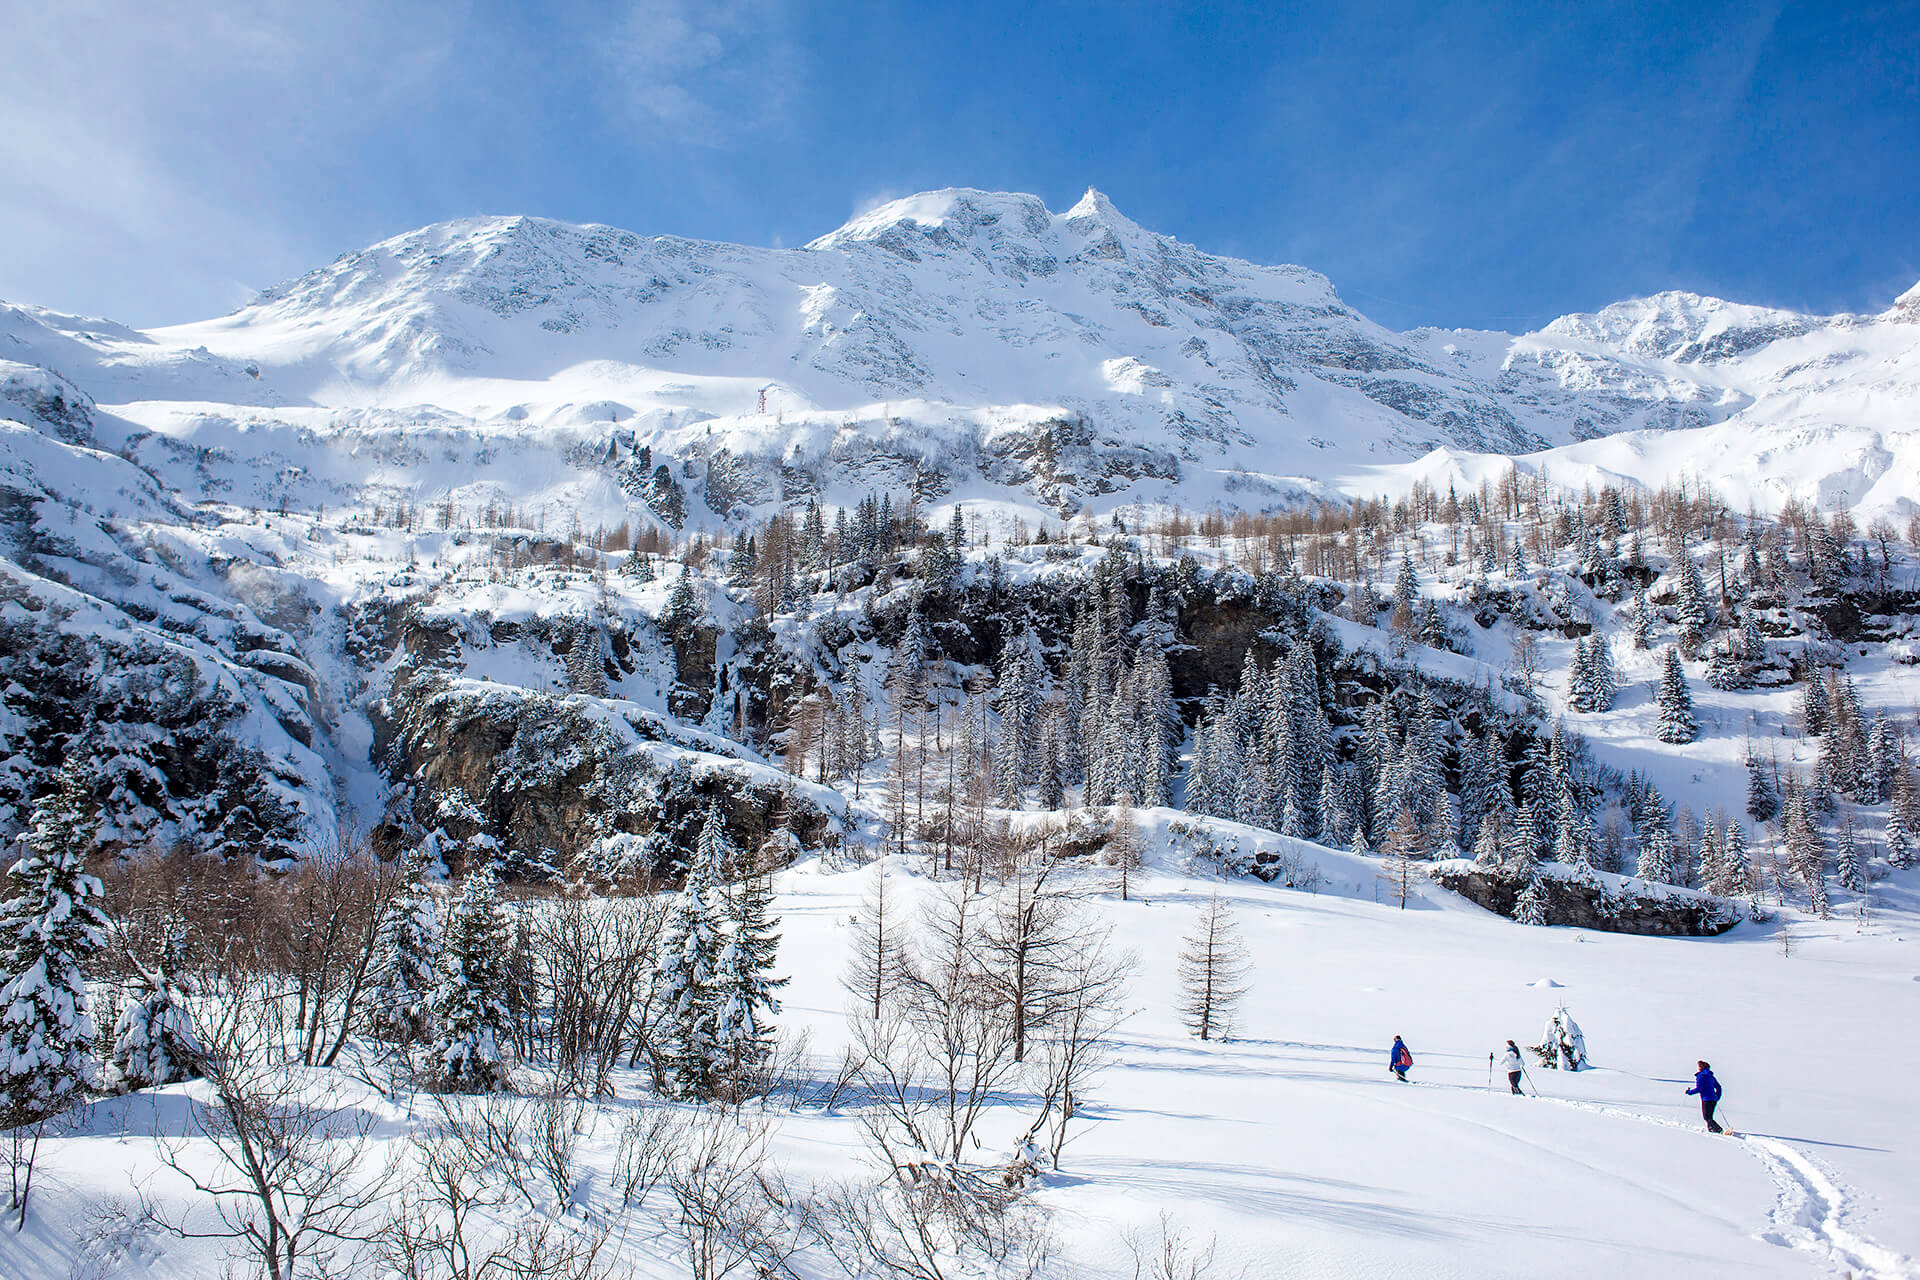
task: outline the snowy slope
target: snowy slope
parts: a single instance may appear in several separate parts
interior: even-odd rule
[[[1561,319],[1530,335],[1428,330],[1396,335],[1350,309],[1320,274],[1215,256],[1134,224],[1095,191],[1061,214],[1029,196],[946,189],[885,204],[798,250],[758,249],[520,217],[463,219],[398,236],[277,287],[229,317],[145,333],[23,306],[0,309],[0,357],[56,370],[142,428],[196,443],[250,431],[275,454],[298,454],[284,439],[365,441],[375,452],[420,429],[451,435],[456,459],[502,440],[562,457],[579,446],[648,445],[698,473],[723,449],[757,498],[891,485],[982,498],[1007,485],[1056,512],[1145,500],[1251,507],[1326,493],[1317,483],[1441,449],[1508,456],[1599,437],[1632,433],[1625,455],[1567,452],[1565,463],[1643,479],[1681,470],[1731,482],[1764,504],[1789,495],[1901,512],[1912,502],[1913,411],[1920,370],[1914,294],[1882,316],[1807,316],[1674,292]],[[454,485],[431,469],[389,478],[429,502]],[[732,491],[708,498],[720,516],[740,509]],[[1729,460],[1727,428],[1751,446]]]
[[[1764,932],[1685,942],[1520,927],[1441,896],[1416,898],[1405,911],[1374,901],[1371,863],[1319,850],[1326,885],[1317,896],[1242,880],[1218,881],[1162,851],[1122,904],[1105,874],[1086,873],[1092,909],[1138,957],[1115,1058],[1083,1101],[1087,1127],[1037,1193],[1054,1212],[1060,1248],[1049,1274],[1121,1279],[1135,1274],[1129,1234],[1155,1246],[1165,1221],[1195,1248],[1214,1247],[1215,1274],[1248,1277],[1721,1277],[1844,1275],[1890,1280],[1916,1275],[1920,1136],[1898,1072],[1863,1069],[1865,1028],[1875,1057],[1896,1062],[1916,1051],[1910,900],[1861,933],[1850,922],[1808,927],[1789,959]],[[159,1158],[153,1133],[179,1134],[192,1088],[94,1104],[71,1134],[49,1140],[26,1233],[0,1232],[0,1267],[20,1276],[183,1277],[217,1274],[224,1244],[172,1238],[135,1214],[136,1189],[166,1212],[208,1208]],[[853,914],[874,873],[807,862],[780,877],[785,1031],[808,1030],[816,1069],[829,1075],[847,1033],[841,973]],[[1232,900],[1258,982],[1226,1041],[1194,1040],[1175,1019],[1175,953],[1200,904],[1216,888]],[[649,1103],[637,1078],[622,1075],[618,1097],[588,1108],[574,1212],[610,1214],[624,1225],[614,1273],[660,1280],[686,1274],[660,1200],[623,1210],[607,1178],[621,1119]],[[798,1185],[864,1170],[859,1109],[775,1106],[775,1162]],[[1489,1087],[1488,1054],[1509,1037],[1528,1045],[1562,1002],[1584,1025],[1595,1069],[1574,1076],[1530,1065],[1525,1099]],[[368,1112],[378,1137],[370,1162],[405,1156],[404,1139],[432,1113],[425,1100],[384,1100],[342,1072],[324,1073],[340,1102]],[[1707,1136],[1686,1089],[1696,1057],[1710,1058],[1726,1086],[1725,1113],[1740,1137]],[[994,1110],[986,1141],[1007,1142],[1024,1122],[1026,1097],[1016,1089]],[[1417,1057],[1411,1086],[1393,1082],[1383,1064],[1393,1035],[1404,1035]],[[893,862],[891,883],[906,902],[928,889],[911,866]],[[803,1257],[801,1275],[837,1275],[817,1257]]]

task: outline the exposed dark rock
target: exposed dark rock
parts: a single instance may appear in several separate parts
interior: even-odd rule
[[[1544,873],[1539,880],[1549,924],[1642,935],[1677,937],[1718,935],[1738,924],[1739,917],[1723,900],[1679,891],[1666,894],[1653,892],[1617,877],[1598,874],[1590,881]],[[1525,882],[1513,877],[1484,871],[1466,861],[1454,860],[1431,867],[1432,879],[1446,888],[1497,914],[1511,918]]]

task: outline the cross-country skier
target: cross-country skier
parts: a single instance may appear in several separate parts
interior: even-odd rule
[[[1722,1089],[1708,1062],[1699,1060],[1695,1086],[1686,1090],[1689,1095],[1699,1095],[1702,1114],[1710,1133],[1720,1134],[1724,1129],[1715,1121],[1714,1112],[1722,1094]]]
[[[1406,1073],[1413,1064],[1413,1057],[1401,1037],[1396,1034],[1390,1054],[1389,1067],[1400,1082],[1408,1082]]]
[[[1514,1041],[1507,1040],[1502,1062],[1502,1069],[1506,1071],[1512,1094],[1524,1096],[1520,1084],[1524,1068],[1520,1051]]]

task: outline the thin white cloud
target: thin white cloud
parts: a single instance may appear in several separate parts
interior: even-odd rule
[[[609,99],[626,110],[638,129],[659,131],[664,141],[720,146],[749,134],[780,131],[804,74],[805,56],[793,36],[791,16],[779,0],[632,0],[608,32],[596,33],[595,46]]]
[[[850,219],[857,219],[884,205],[914,193],[906,190],[888,187],[860,197],[855,200]]]
[[[0,173],[0,296],[146,324],[194,318],[235,306],[260,285],[311,264],[312,247],[290,242],[281,213],[311,185],[329,181],[320,169],[432,74],[459,19],[459,5],[437,8],[431,21],[394,17],[385,6],[357,3],[318,6],[269,2],[231,9],[83,2],[44,6],[8,4],[9,68],[0,81]]]

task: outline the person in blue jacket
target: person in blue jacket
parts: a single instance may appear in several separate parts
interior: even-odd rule
[[[1695,1086],[1687,1090],[1688,1095],[1699,1095],[1703,1117],[1710,1132],[1718,1134],[1724,1131],[1715,1119],[1714,1112],[1722,1094],[1722,1088],[1707,1062],[1703,1060],[1697,1062],[1698,1068],[1695,1079]]]
[[[1390,1052],[1389,1067],[1400,1082],[1408,1082],[1406,1073],[1413,1064],[1412,1055],[1400,1036],[1396,1035]]]

